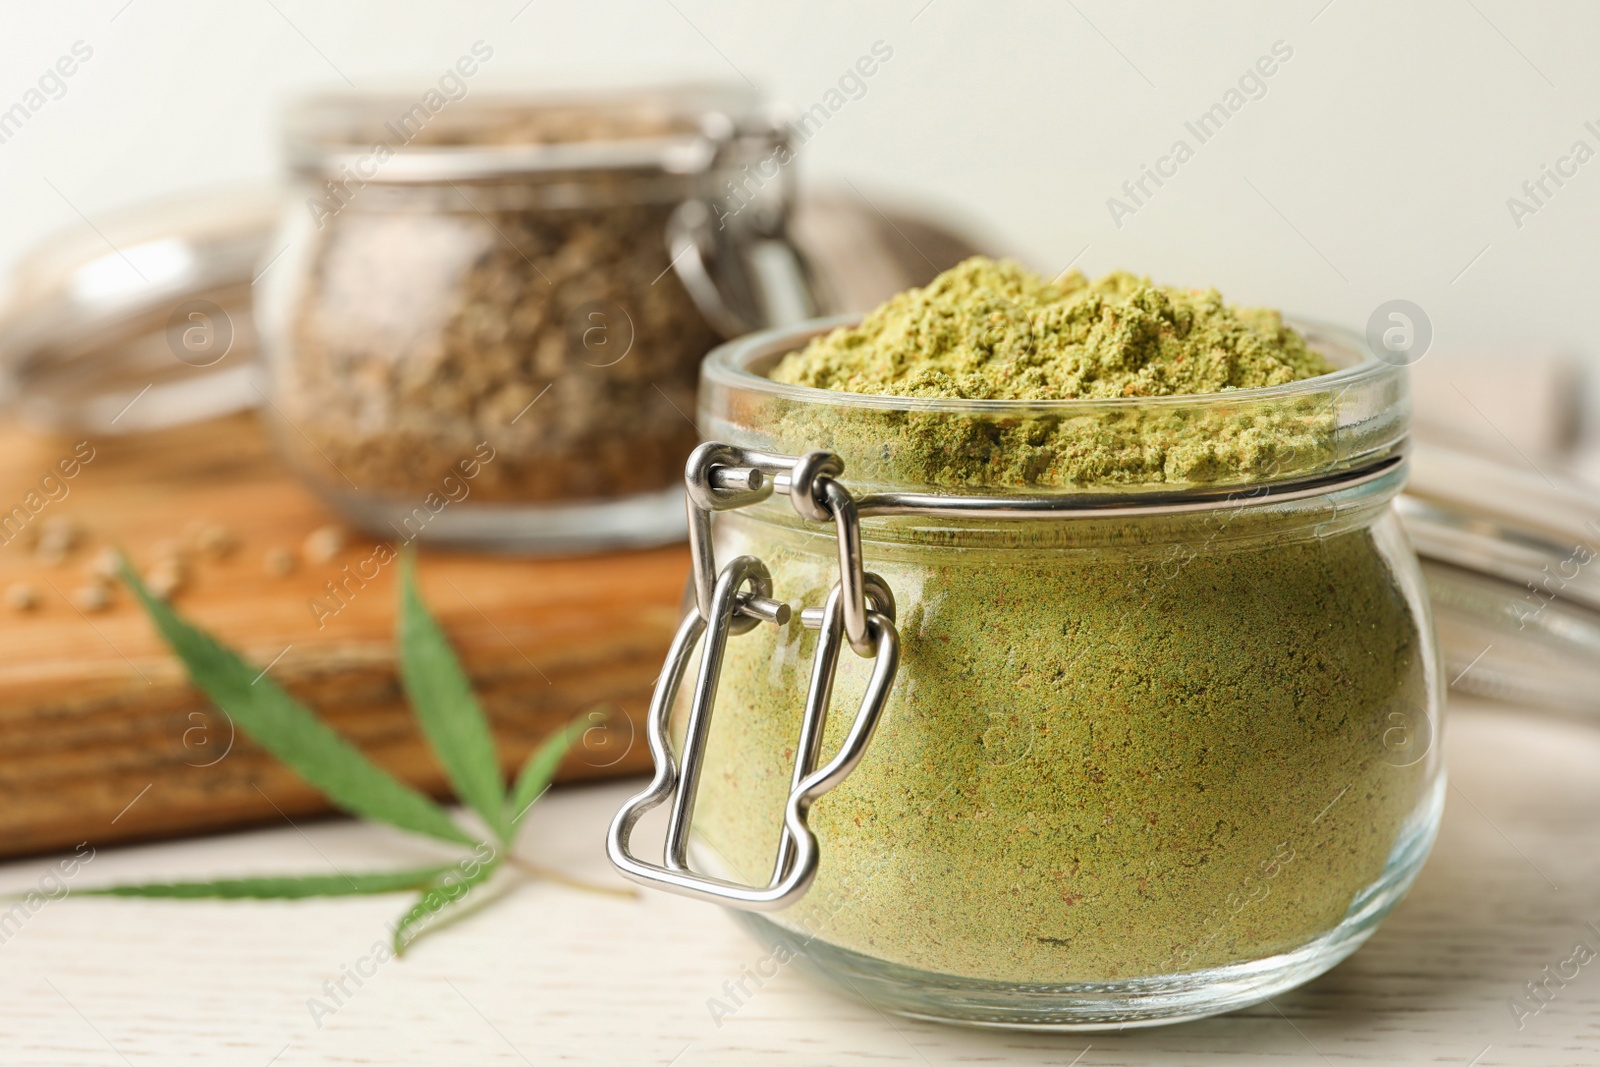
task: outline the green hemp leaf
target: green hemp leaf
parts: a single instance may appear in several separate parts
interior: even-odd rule
[[[413,557],[406,553],[400,567],[397,639],[401,678],[421,730],[460,799],[484,822],[493,842],[469,834],[437,803],[383,770],[260,671],[152,595],[124,558],[120,574],[169,646],[183,662],[192,683],[233,719],[244,733],[292,769],[342,811],[454,844],[471,846],[473,851],[454,863],[382,872],[246,877],[205,881],[126,884],[82,890],[85,895],[182,899],[290,899],[418,891],[418,901],[395,923],[391,940],[400,954],[448,911],[458,908],[503,866],[527,811],[544,793],[571,744],[598,720],[588,711],[547,738],[527,759],[508,794],[501,774],[489,724],[455,652],[418,594]]]

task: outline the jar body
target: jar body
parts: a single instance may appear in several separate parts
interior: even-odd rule
[[[540,184],[506,180],[486,185],[367,186],[341,203],[304,183],[281,232],[288,250],[266,276],[270,286],[260,314],[270,383],[268,415],[286,459],[311,486],[354,521],[383,534],[525,547],[576,548],[668,541],[681,536],[681,465],[696,436],[685,412],[693,409],[697,363],[716,338],[671,271],[663,234],[677,200],[670,189],[646,197],[625,186],[596,202],[568,202]]]
[[[1444,788],[1438,729],[1442,687],[1418,566],[1389,508],[1400,475],[1379,483],[1278,507],[1249,504],[1196,517],[884,523],[863,530],[864,559],[895,593],[903,656],[890,698],[863,763],[810,813],[822,854],[816,882],[798,903],[768,917],[744,915],[761,936],[882,1008],[920,1016],[993,1025],[1092,1027],[1158,1022],[1227,1010],[1308,980],[1354,950],[1404,892],[1429,851]],[[760,627],[729,642],[694,825],[702,863],[748,883],[765,883],[779,831],[815,636],[798,624]],[[777,599],[820,604],[838,575],[832,536],[749,511],[720,519],[717,558],[753,554],[770,567]],[[838,745],[872,664],[843,655],[824,752]]]

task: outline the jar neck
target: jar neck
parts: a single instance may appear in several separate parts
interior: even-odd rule
[[[1407,477],[1405,461],[1398,459],[1381,471],[1290,496],[1243,488],[1217,498],[1204,508],[1180,510],[1139,503],[1139,494],[1126,494],[1127,505],[1113,512],[1089,510],[1044,512],[1023,516],[932,510],[916,514],[871,514],[873,496],[861,496],[867,510],[860,522],[860,536],[864,545],[1041,550],[1159,547],[1198,543],[1217,548],[1327,537],[1369,526],[1385,515]],[[786,500],[774,498],[723,516],[786,537],[834,539],[832,525],[803,520]],[[995,493],[991,498],[1001,502],[1029,499],[1024,493]]]

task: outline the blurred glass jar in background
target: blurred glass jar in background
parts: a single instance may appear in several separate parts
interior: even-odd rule
[[[257,342],[251,325],[251,286],[281,204],[275,190],[253,186],[195,190],[100,213],[94,226],[79,221],[30,248],[8,272],[6,301],[0,309],[0,407],[38,432],[106,436],[143,433],[245,410],[260,402],[253,384]]]
[[[679,88],[539,97],[462,97],[434,109],[402,99],[352,95],[312,99],[291,110],[285,128],[294,187],[256,309],[270,387],[267,419],[288,462],[326,501],[356,523],[386,535],[517,550],[578,551],[676,541],[683,533],[681,469],[698,436],[693,421],[698,363],[720,337],[805,318],[816,310],[806,272],[785,231],[793,181],[785,129],[751,93],[719,88]]]

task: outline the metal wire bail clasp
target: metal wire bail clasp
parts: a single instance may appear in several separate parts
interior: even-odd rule
[[[646,731],[656,770],[650,785],[624,805],[611,824],[607,845],[610,861],[629,879],[683,895],[750,910],[772,910],[790,905],[807,891],[818,870],[818,843],[807,822],[811,804],[852,772],[863,757],[894,680],[900,654],[892,594],[880,578],[863,570],[857,512],[849,492],[835,481],[843,462],[824,451],[793,458],[708,442],[691,455],[686,474],[696,608],[678,628],[652,699]],[[746,885],[692,872],[687,865],[688,839],[727,640],[766,622],[784,626],[790,618],[790,605],[772,599],[772,580],[766,565],[752,556],[739,556],[717,571],[711,541],[710,513],[760,502],[777,490],[784,491],[802,517],[837,525],[842,576],[822,606],[803,610],[804,625],[820,630],[797,746],[791,786],[771,876],[766,886]],[[875,660],[862,702],[839,750],[821,768],[817,768],[841,645],[847,640],[856,653]],[[631,854],[630,839],[641,816],[672,800],[661,864],[646,862]],[[675,759],[668,736],[669,718],[695,645],[703,646],[681,753]]]

